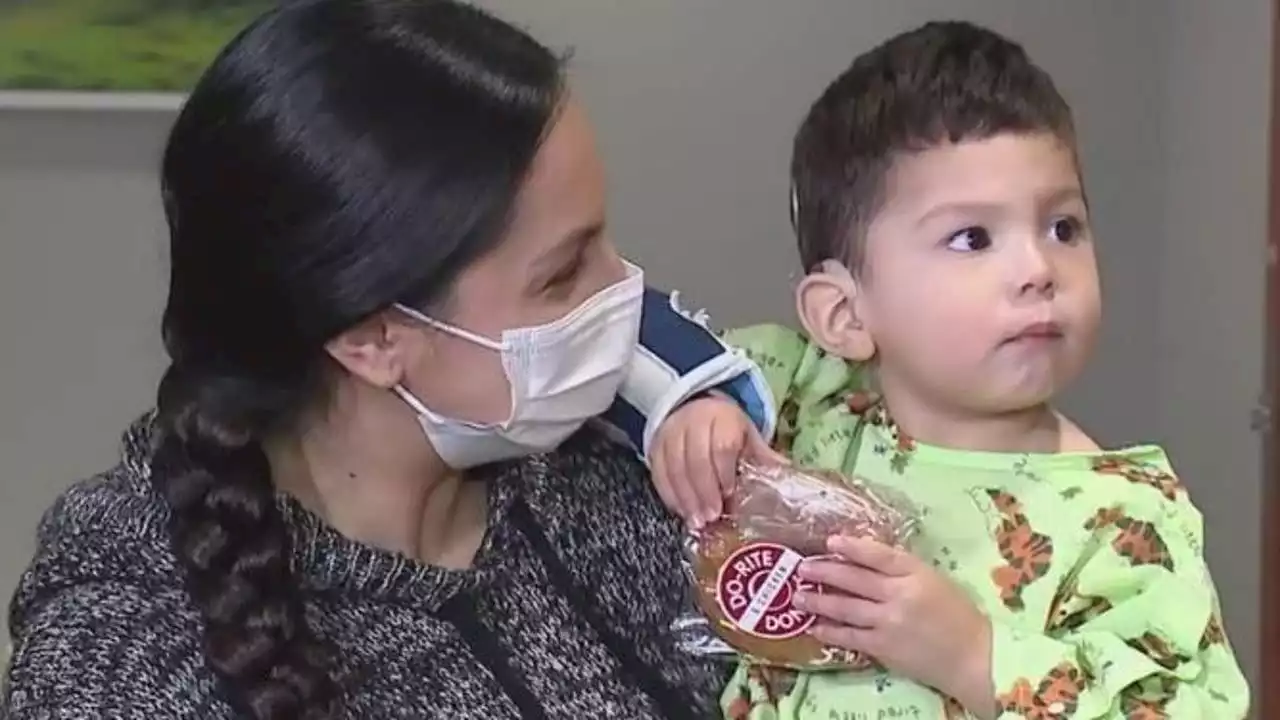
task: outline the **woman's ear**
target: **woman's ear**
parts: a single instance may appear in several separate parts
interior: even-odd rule
[[[796,290],[796,310],[802,324],[809,337],[827,352],[848,360],[860,362],[870,360],[875,354],[874,340],[861,318],[861,286],[843,266],[836,267],[829,261],[818,271],[805,275]]]
[[[414,339],[405,325],[390,318],[388,313],[377,313],[336,336],[325,344],[325,350],[344,370],[372,385],[390,390],[402,381]]]

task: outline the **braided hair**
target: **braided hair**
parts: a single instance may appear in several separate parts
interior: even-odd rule
[[[263,439],[295,430],[303,411],[323,397],[332,368],[323,350],[326,341],[397,302],[423,307],[442,296],[465,267],[499,241],[514,199],[562,98],[562,61],[523,32],[467,4],[450,0],[296,0],[264,14],[229,43],[196,85],[170,133],[162,163],[162,192],[170,239],[170,282],[161,328],[170,362],[157,392],[159,442],[152,468],[153,481],[170,506],[170,535],[187,591],[203,618],[203,651],[224,698],[239,716],[260,720],[333,719],[343,706],[340,678],[330,676],[323,639],[307,625],[304,599],[290,575],[292,551],[263,448]]]

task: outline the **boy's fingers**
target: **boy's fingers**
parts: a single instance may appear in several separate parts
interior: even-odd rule
[[[679,507],[678,513],[693,529],[700,529],[704,523],[700,516],[700,502],[688,476],[688,453],[686,432],[682,430],[670,435],[663,449],[665,461],[666,476]]]
[[[745,453],[750,459],[763,464],[789,465],[790,461],[786,456],[773,449],[754,426],[748,429],[746,441]]]
[[[672,513],[683,517],[683,513],[677,497],[674,492],[668,474],[665,458],[664,444],[660,444],[651,452],[651,475],[654,486],[664,506]]]
[[[716,485],[719,501],[723,503],[723,497],[731,493],[736,484],[738,463],[744,451],[744,438],[738,427],[722,421],[713,425],[711,462],[715,475]]]
[[[828,542],[828,550],[856,564],[888,576],[901,576],[911,574],[915,568],[914,557],[908,553],[897,548],[869,539],[844,536],[832,536]]]
[[[876,631],[858,627],[827,621],[823,621],[816,624],[808,633],[816,639],[825,645],[868,654],[874,657],[878,648],[877,640],[879,636]]]
[[[867,629],[878,627],[884,609],[882,605],[862,598],[836,593],[820,593],[804,592],[796,596],[795,604],[798,609],[816,615],[820,618],[844,625]]]
[[[719,518],[723,509],[723,501],[718,474],[717,450],[719,443],[716,437],[717,431],[717,422],[713,419],[705,428],[690,432],[686,438],[686,470],[687,480],[697,498],[699,515],[702,522],[709,523]]]
[[[877,602],[887,601],[891,597],[890,584],[886,576],[870,569],[835,560],[812,559],[803,563],[799,571],[801,577],[847,594]]]

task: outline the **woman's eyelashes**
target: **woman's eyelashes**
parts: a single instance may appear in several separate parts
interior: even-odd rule
[[[573,295],[580,283],[584,270],[589,271],[600,255],[599,250],[603,248],[604,227],[602,222],[575,233],[561,251],[561,257],[566,258],[562,264],[543,281],[540,290],[542,294],[556,300],[562,300]]]
[[[573,290],[583,264],[583,255],[580,251],[572,260],[554,273],[547,281],[544,286],[544,292],[551,296],[558,296],[568,294]]]

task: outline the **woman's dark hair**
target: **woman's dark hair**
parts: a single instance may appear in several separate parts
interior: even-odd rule
[[[226,699],[241,716],[257,719],[330,718],[340,709],[340,679],[329,676],[324,645],[307,627],[300,592],[290,578],[291,549],[262,446],[263,437],[292,428],[309,404],[323,396],[330,367],[322,348],[333,336],[399,301],[424,308],[444,296],[460,271],[500,240],[519,188],[561,101],[562,61],[523,32],[464,3],[447,0],[302,0],[288,2],[257,20],[226,47],[199,81],[173,127],[163,158],[163,199],[170,232],[171,276],[162,334],[171,362],[157,389],[159,441],[151,475],[170,505],[173,546],[191,596],[204,618],[204,652]]]

